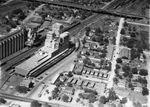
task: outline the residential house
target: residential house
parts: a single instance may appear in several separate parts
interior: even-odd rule
[[[89,83],[89,81],[84,81],[82,85],[85,86],[87,86]]]
[[[91,81],[89,85],[88,83],[88,87],[93,88],[95,84],[96,83]]]
[[[73,80],[73,78],[68,78],[67,82],[71,83]]]
[[[72,82],[70,83],[75,84],[77,83],[75,82],[79,81],[75,78],[74,77]]]
[[[125,79],[119,79],[119,81],[117,85],[120,87],[125,88],[126,88],[127,82]]]
[[[66,82],[67,78],[66,76],[62,76],[58,79],[60,79],[60,81],[64,82],[65,80]]]
[[[124,62],[125,62],[129,63],[130,59],[130,52],[131,52],[129,48],[122,48],[119,54],[123,61]]]
[[[64,93],[71,95],[75,94],[74,93],[74,89],[71,87],[65,87]]]
[[[100,72],[105,74],[108,73],[108,70],[105,69],[101,69]]]
[[[76,64],[74,68],[74,71],[77,72],[82,72],[83,70],[83,65],[81,64]]]
[[[141,92],[142,92],[142,87],[134,87],[134,91]]]
[[[82,80],[78,79],[77,84],[79,86],[81,86],[83,82]]]

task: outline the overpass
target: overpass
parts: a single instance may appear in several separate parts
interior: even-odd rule
[[[98,8],[97,8],[90,6],[78,5],[65,2],[55,2],[57,1],[53,2],[55,1],[45,0],[32,0],[34,2],[45,3],[46,4],[58,6],[71,8],[78,9],[86,10],[92,12],[102,14],[106,14],[115,16],[120,17],[122,17],[134,19],[139,19],[137,20],[142,19],[150,19],[149,17],[139,15],[129,14],[128,12],[128,14],[120,12],[118,12],[110,11]],[[31,3],[31,0],[25,0],[26,1],[30,1]]]
[[[30,103],[34,100],[36,100],[36,99],[27,98],[14,95],[7,94],[3,93],[0,93],[0,96],[1,98],[13,100],[26,102]],[[36,101],[40,102],[42,104],[47,103],[53,107],[68,107],[70,106],[65,106],[54,103],[46,102],[38,100]]]

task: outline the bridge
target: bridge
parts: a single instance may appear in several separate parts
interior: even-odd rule
[[[3,93],[0,93],[0,96],[3,98],[13,100],[26,102],[30,103],[36,99],[27,98],[14,95],[7,94]],[[47,103],[53,107],[68,107],[70,106],[65,106],[54,103],[46,102],[38,100],[36,100],[42,104]]]
[[[134,19],[140,20],[141,19],[150,19],[149,17],[139,15],[129,14],[128,12],[128,14],[120,12],[118,12],[110,11],[98,8],[97,8],[90,6],[78,5],[65,2],[59,2],[55,1],[54,3],[54,1],[46,0],[33,0],[31,1],[33,2],[38,2],[46,4],[58,6],[72,8],[76,9],[80,9],[92,12],[101,14],[105,14],[112,15],[118,17],[122,17]],[[25,0],[26,1],[30,1],[32,0]]]

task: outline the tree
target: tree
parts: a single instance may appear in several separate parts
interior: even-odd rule
[[[126,65],[122,67],[122,70],[127,73],[131,72],[130,71],[130,67],[127,65]]]
[[[33,100],[31,103],[30,107],[41,107],[43,105],[41,104],[36,100]]]
[[[99,27],[95,29],[95,33],[96,35],[103,32],[101,30],[100,28],[101,27]]]
[[[20,93],[28,93],[26,92],[30,89],[28,87],[24,86],[16,86],[16,91]]]
[[[69,81],[67,84],[68,87],[72,87],[72,85]]]
[[[76,73],[77,75],[81,75],[82,73],[78,71]]]
[[[100,56],[101,58],[105,58],[106,57],[106,53],[102,53]]]
[[[120,69],[121,68],[120,65],[116,64],[116,69]]]
[[[64,102],[68,102],[69,98],[67,95],[64,95],[62,98],[62,99]]]
[[[113,82],[117,85],[119,81],[118,78],[114,77],[113,80]]]
[[[58,81],[54,84],[58,87],[61,85],[63,85],[63,82],[62,81]]]
[[[136,35],[133,31],[130,35],[132,37],[136,37]]]
[[[135,66],[135,68],[132,68],[131,71],[133,74],[138,74],[138,70]]]
[[[127,47],[129,48],[133,48],[134,44],[135,44],[135,40],[131,38],[131,40],[130,38],[127,42]]]
[[[109,44],[109,42],[108,38],[105,38],[104,41],[105,44]]]
[[[88,36],[89,36],[89,32],[85,32],[85,35]]]
[[[121,58],[117,58],[116,61],[118,63],[122,63],[122,59]]]
[[[5,99],[1,98],[0,99],[0,104],[5,104],[7,101]]]
[[[91,28],[90,27],[86,27],[85,30],[86,32],[90,32],[91,30]]]
[[[71,71],[68,72],[68,77],[72,77],[73,75]]]
[[[121,99],[123,100],[120,101],[121,104],[123,104],[127,103],[127,98],[125,97]]]
[[[125,29],[123,28],[122,27],[120,34],[124,35],[125,33]]]
[[[119,22],[117,20],[116,25],[119,26]]]
[[[132,91],[133,89],[134,91],[134,87],[132,83],[130,81],[128,84],[129,89],[130,87]]]
[[[84,92],[87,93],[92,93],[96,95],[99,94],[94,90],[86,88],[84,88]]]
[[[142,76],[147,76],[148,74],[148,70],[144,69],[140,69],[139,75],[140,74]]]
[[[149,90],[145,87],[143,87],[142,89],[142,93],[145,97],[145,95],[149,95]]]
[[[32,82],[29,83],[29,88],[33,88],[34,87],[34,83]]]
[[[137,81],[142,84],[147,84],[147,80],[141,77],[140,78],[139,76]]]
[[[124,27],[128,27],[128,24],[125,20],[124,25]]]
[[[90,55],[90,54],[87,50],[85,54],[88,56]]]
[[[117,99],[118,97],[113,89],[111,89],[110,88],[109,93],[108,99],[113,101]]]
[[[99,103],[105,104],[107,102],[107,98],[105,96],[101,96],[99,101],[101,102]]]
[[[89,103],[94,103],[96,100],[96,98],[95,94],[91,93],[89,94],[88,95]]]
[[[91,65],[91,61],[87,56],[83,61],[83,62],[86,66],[87,63],[87,65]]]
[[[82,57],[80,53],[78,53],[77,56],[77,58],[81,58]]]

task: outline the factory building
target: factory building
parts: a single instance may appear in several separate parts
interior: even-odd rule
[[[51,62],[51,61],[59,56],[60,56],[65,52],[68,50],[69,46],[69,39],[70,41],[69,35],[70,37],[69,32],[66,32],[62,33],[62,28],[63,28],[62,24],[58,23],[54,23],[56,24],[52,25],[52,31],[48,31],[47,33],[45,42],[44,46],[40,48],[38,52],[34,53],[36,54],[34,55],[30,58],[25,61],[19,65],[15,67],[15,72],[20,75],[24,76],[28,76],[35,77],[41,73],[44,72],[44,68],[48,66],[46,65]]]
[[[18,30],[11,33],[2,37],[0,37],[0,60],[3,60],[9,56],[14,54],[19,51],[25,48],[25,42],[27,39],[27,35],[24,29],[18,29]]]

